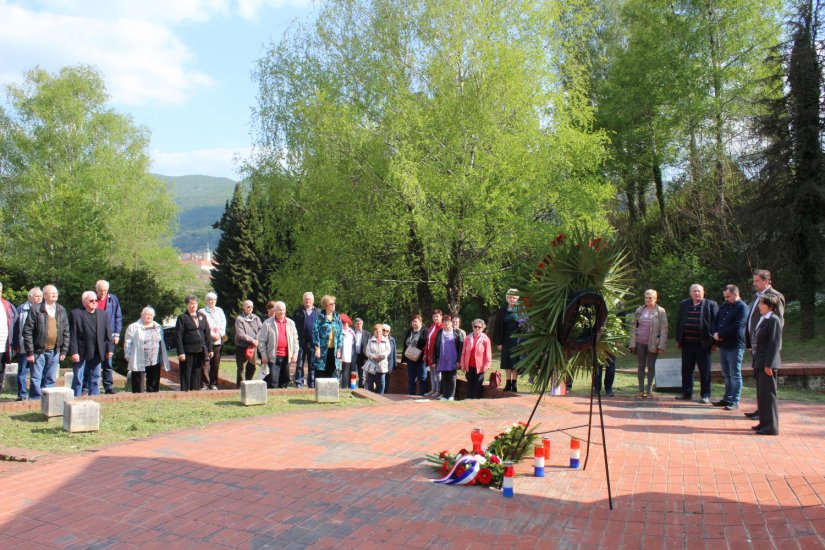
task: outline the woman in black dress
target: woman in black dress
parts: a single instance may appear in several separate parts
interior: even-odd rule
[[[185,298],[186,311],[177,318],[175,330],[175,339],[179,362],[180,385],[181,391],[194,391],[201,389],[203,363],[211,358],[213,345],[208,321],[203,312],[197,312],[198,301],[196,296],[190,295]]]

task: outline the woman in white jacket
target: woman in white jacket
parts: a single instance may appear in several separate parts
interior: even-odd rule
[[[385,384],[386,374],[389,369],[388,359],[391,352],[389,339],[383,338],[383,325],[379,323],[374,325],[373,330],[373,335],[367,344],[365,353],[367,361],[364,367],[367,377],[367,388],[374,393],[384,394]]]
[[[128,365],[133,393],[154,392],[159,392],[160,369],[162,364],[165,371],[170,371],[170,365],[164,340],[162,327],[154,321],[155,310],[148,306],[141,311],[141,319],[129,325],[125,333],[124,346],[124,352]]]

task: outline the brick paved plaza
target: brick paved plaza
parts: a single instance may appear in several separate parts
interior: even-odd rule
[[[781,402],[781,437],[761,437],[750,433],[751,422],[741,414],[692,403],[683,404],[666,395],[652,401],[621,397],[605,399],[605,418],[615,510],[609,511],[601,448],[594,445],[587,471],[569,470],[569,436],[552,433],[552,454],[546,478],[517,477],[514,497],[506,500],[498,490],[439,486],[429,481],[435,474],[423,464],[424,453],[470,446],[469,431],[477,425],[494,435],[505,423],[526,419],[535,397],[526,395],[511,398],[454,403],[418,402],[410,398],[383,399],[377,406],[299,412],[240,420],[143,439],[72,457],[51,457],[32,463],[0,463],[0,548],[361,548],[748,548],[825,548],[825,429],[821,422],[825,406]],[[590,401],[577,396],[544,400],[536,417],[544,430],[585,424]],[[524,461],[518,471],[531,473],[531,460]],[[584,437],[585,429],[571,431]]]

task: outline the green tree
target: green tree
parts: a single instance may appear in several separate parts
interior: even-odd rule
[[[283,175],[272,182],[292,203],[294,253],[277,277],[298,279],[304,288],[339,294],[344,304],[357,303],[380,315],[392,310],[410,311],[443,303],[456,312],[469,297],[491,305],[527,268],[525,261],[555,236],[556,229],[581,219],[604,225],[604,206],[613,190],[599,175],[606,140],[593,129],[586,85],[560,32],[562,18],[586,11],[586,1],[564,8],[556,4],[515,1],[334,0],[324,4],[316,24],[293,29],[260,60],[256,74],[260,92],[257,110],[258,144],[272,155],[260,161]]]
[[[170,242],[176,210],[164,184],[149,174],[148,131],[107,106],[108,96],[99,72],[86,66],[65,67],[55,74],[36,68],[28,72],[22,84],[8,86],[8,110],[0,111],[0,243],[5,264],[31,284],[55,283],[60,287],[66,303],[72,304],[77,292],[90,288],[97,278],[107,278],[109,270],[116,268],[149,274],[162,289],[177,288],[186,280]],[[155,300],[151,295],[140,301]]]

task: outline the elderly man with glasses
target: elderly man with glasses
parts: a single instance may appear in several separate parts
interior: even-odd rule
[[[75,396],[88,395],[100,395],[101,368],[104,361],[110,361],[114,351],[114,343],[106,312],[98,309],[98,299],[96,293],[91,291],[87,291],[82,294],[82,301],[83,307],[72,310],[70,318],[70,336],[69,353],[73,366],[73,377],[72,386]]]

